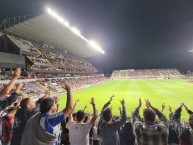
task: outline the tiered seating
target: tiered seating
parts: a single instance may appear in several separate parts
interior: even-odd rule
[[[77,71],[82,71],[93,72],[97,72],[97,69],[90,64],[87,60],[80,57],[59,49],[55,48],[51,48],[44,46],[40,46],[38,47],[41,52],[43,52],[50,61],[52,64],[57,65],[65,66],[66,69],[70,71],[74,70]]]
[[[181,73],[176,69],[170,69],[169,71],[172,76],[181,76]]]
[[[44,94],[46,90],[42,87],[41,87],[37,84],[35,83],[37,82],[27,82],[29,83],[25,83],[23,89],[22,87],[22,92],[23,92],[27,95],[33,98],[33,99],[37,98],[40,94]]]
[[[36,71],[39,70],[59,71],[66,72],[86,72],[97,73],[98,71],[94,66],[85,59],[57,48],[49,47],[48,45],[44,45],[28,41],[23,39],[8,35],[9,39],[20,49],[21,54],[26,55],[33,64],[32,69]]]
[[[118,79],[119,75],[119,72],[121,72],[116,70],[114,71],[113,72],[112,78],[114,79]]]
[[[74,89],[78,89],[88,86],[95,84],[99,82],[101,82],[105,80],[106,80],[103,76],[99,75],[93,75],[95,76],[90,76],[76,77],[72,77],[56,78],[52,78],[39,81],[38,82],[40,83],[51,90],[59,92],[63,91],[62,84],[64,82],[70,82],[72,84],[72,88]]]
[[[132,79],[137,78],[135,79],[142,78],[164,78],[175,77],[179,77],[180,75],[179,71],[176,69],[148,69],[144,70],[127,70],[113,71],[112,78],[113,79],[118,79],[116,78],[123,79],[128,79],[126,78]]]

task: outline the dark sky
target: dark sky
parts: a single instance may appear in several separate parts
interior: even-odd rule
[[[86,37],[96,39],[106,52],[105,55],[97,56],[91,60],[106,72],[110,72],[114,69],[130,69],[159,68],[177,68],[183,70],[193,70],[193,53],[188,53],[189,49],[193,49],[193,0],[0,0],[0,18],[17,16],[21,15],[41,13],[49,6],[65,17],[69,22],[81,30],[82,34]]]

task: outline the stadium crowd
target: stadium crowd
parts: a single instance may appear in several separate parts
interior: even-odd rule
[[[58,102],[51,97],[50,96],[50,92],[47,91],[40,97],[35,101],[30,97],[25,97],[19,92],[25,87],[22,83],[16,84],[17,79],[21,78],[21,69],[16,69],[10,81],[7,85],[1,87],[0,97],[1,101],[0,106],[0,124],[1,144],[6,145],[83,145],[158,145],[193,145],[193,113],[185,104],[181,103],[179,107],[173,112],[171,106],[169,109],[171,113],[169,122],[166,117],[162,112],[165,108],[165,104],[162,104],[162,109],[160,110],[154,107],[149,100],[145,100],[146,107],[143,111],[143,118],[139,114],[142,104],[142,100],[139,98],[139,103],[135,110],[132,113],[131,117],[127,117],[126,112],[126,108],[124,99],[120,101],[120,117],[115,117],[113,116],[111,107],[109,107],[114,96],[110,97],[109,101],[104,105],[99,115],[96,106],[95,101],[92,97],[90,103],[93,109],[93,114],[86,114],[85,111],[86,107],[76,112],[74,111],[80,100],[73,101],[73,97],[71,93],[72,89],[71,85],[65,81],[69,81],[72,85],[76,84],[80,85],[85,82],[89,84],[96,80],[94,79],[90,81],[86,77],[79,83],[75,80],[64,80],[60,82],[61,88],[65,89],[67,95],[66,104],[59,106]],[[185,126],[180,122],[181,112],[183,108],[189,113],[189,125]],[[59,107],[63,110],[59,112]],[[59,80],[50,80],[56,82]],[[48,82],[40,82],[44,84]],[[157,115],[158,119],[155,119]]]
[[[32,69],[39,70],[45,70],[43,69],[52,70],[64,71],[79,72],[91,72],[95,73],[99,71],[90,63],[84,58],[78,56],[63,50],[49,46],[45,44],[33,42],[19,38],[14,36],[8,35],[8,37],[19,49],[20,53],[28,57],[29,60],[32,61],[33,65]]]
[[[120,78],[118,79],[123,79],[130,78],[128,79],[135,78],[133,79],[146,78],[179,78],[181,76],[180,72],[176,69],[144,69],[142,70],[115,70],[113,73],[112,78],[115,79]]]

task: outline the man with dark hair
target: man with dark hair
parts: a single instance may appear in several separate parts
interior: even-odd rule
[[[76,113],[76,116],[77,122],[81,122],[83,119],[84,121],[85,115],[84,111],[80,110]]]
[[[175,130],[174,123],[173,125],[172,120],[174,113],[173,114],[172,109],[170,105],[169,108],[169,113],[170,111],[169,117],[170,121],[168,121],[172,123],[170,124],[169,125],[169,132],[168,141],[168,145],[179,145],[179,139],[177,134]]]
[[[21,140],[22,134],[26,124],[27,124],[27,121],[35,114],[39,112],[39,106],[41,105],[39,105],[42,100],[48,96],[48,95],[47,91],[44,96],[35,102],[36,101],[34,101],[30,98],[25,98],[22,100],[21,100],[20,104],[20,108],[17,112],[15,116],[14,123],[13,133],[11,145],[21,145]]]
[[[71,88],[69,84],[66,84],[65,87],[67,93],[67,97],[66,106],[62,111],[55,113],[56,107],[55,103],[53,99],[49,97],[42,100],[40,104],[40,113],[39,113],[35,115],[28,121],[22,136],[21,145],[31,145],[58,145],[58,138],[60,130],[60,126],[59,125],[70,113],[73,107],[73,104],[71,92]]]
[[[174,127],[176,132],[179,137],[179,145],[193,145],[193,116],[192,111],[187,108],[187,106],[182,103],[181,103],[179,107],[175,112],[173,117],[173,121]],[[185,127],[180,121],[181,114],[182,108],[184,106],[187,112],[187,114],[188,112],[190,116],[189,119],[189,127]]]
[[[143,122],[140,121],[138,115],[139,117],[139,111],[142,105],[141,99],[139,99],[139,104],[138,106],[132,114],[132,121],[134,132],[136,139],[136,145],[167,145],[168,143],[168,135],[169,133],[167,121],[166,117],[157,109],[152,106],[149,100],[146,101],[146,105],[149,107],[146,109],[144,109],[143,114],[144,117]],[[159,123],[155,122],[155,116],[157,115],[160,121]]]
[[[32,116],[38,112],[39,112],[34,101],[30,98],[23,98],[25,99],[21,100],[20,105],[21,108],[19,109],[15,115],[13,131],[12,142],[11,140],[11,145],[21,145],[20,143],[23,131],[27,122]]]
[[[93,108],[93,114],[94,114],[90,121],[89,121],[85,123],[82,121],[84,121],[85,115],[84,111],[79,110],[76,114],[77,123],[76,121],[75,123],[71,114],[73,113],[72,111],[69,117],[69,123],[68,121],[69,130],[70,144],[73,145],[89,145],[89,132],[91,128],[94,124],[96,119],[97,119],[98,115],[97,114],[97,110],[96,110],[94,98],[91,99],[91,104]],[[74,108],[73,106],[73,110],[74,110],[77,102],[76,101]]]
[[[19,107],[10,107],[12,108],[8,109],[8,112],[6,116],[2,118],[2,141],[3,145],[10,145],[11,143],[12,134],[14,122],[14,117],[16,112],[18,108]]]
[[[118,131],[123,125],[126,121],[126,114],[125,103],[124,99],[122,100],[121,101],[122,109],[121,118],[113,122],[112,119],[113,119],[112,110],[110,108],[106,108],[110,103],[112,100],[114,96],[112,96],[109,102],[105,104],[105,105],[102,110],[103,110],[101,114],[103,114],[102,115],[99,121],[98,126],[98,133],[99,135],[102,139],[102,144],[105,145],[120,145],[120,140],[119,136]]]

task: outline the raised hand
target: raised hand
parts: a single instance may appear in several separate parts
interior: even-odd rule
[[[18,93],[19,93],[20,89],[23,87],[23,83],[20,83],[16,85],[16,89],[15,92]]]
[[[120,99],[120,104],[121,102],[123,108],[125,105],[125,100],[123,98],[121,101]]]
[[[90,104],[91,103],[93,105],[95,105],[95,102],[93,97],[92,96]]]
[[[148,100],[147,101],[147,107],[148,105],[151,109],[152,107],[151,102]]]
[[[15,78],[19,78],[21,75],[21,68],[17,68],[14,73],[13,77]]]
[[[149,108],[147,101],[149,100],[145,99],[146,107]]]
[[[172,109],[170,105],[169,108],[170,113],[172,113]]]
[[[64,85],[65,83],[65,89],[66,91],[70,91],[71,90],[71,86],[70,83],[65,82]]]
[[[87,105],[85,105],[84,110],[84,112],[87,108]]]
[[[122,110],[120,106],[118,108],[121,113],[121,109]]]
[[[80,100],[76,100],[75,103],[76,106]]]
[[[115,96],[113,94],[110,98],[109,102],[111,102]]]
[[[179,107],[182,108],[184,105],[184,103],[180,103]]]
[[[142,101],[140,97],[139,99],[139,103],[137,108],[139,109],[142,105]]]
[[[162,107],[161,111],[162,113],[165,107],[165,103],[162,103]]]

